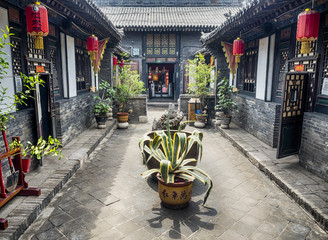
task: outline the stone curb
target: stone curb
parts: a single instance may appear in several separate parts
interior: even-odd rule
[[[39,187],[41,190],[41,195],[37,197],[19,197],[24,199],[7,217],[9,226],[6,230],[0,231],[0,240],[10,239],[11,240],[16,240],[24,233],[31,223],[33,223],[40,214],[48,205],[55,196],[63,187],[71,177],[75,174],[78,169],[82,167],[84,162],[88,159],[89,155],[93,152],[102,140],[107,136],[110,131],[116,127],[116,120],[112,120],[110,124],[97,140],[89,145],[90,148],[82,149],[83,153],[77,156],[71,157],[57,169],[49,175],[43,183]],[[95,125],[92,125],[87,131],[91,129],[96,129]],[[74,149],[74,144],[68,148]],[[15,201],[14,197],[11,201]],[[64,151],[67,145],[62,150]],[[79,136],[84,134],[82,132]],[[41,173],[43,168],[41,167]],[[47,170],[45,166],[44,170]],[[9,201],[8,205],[11,205]]]
[[[272,161],[276,159],[261,160],[256,154],[257,153],[247,150],[238,140],[234,138],[234,134],[232,133],[230,129],[223,129],[218,126],[215,126],[215,123],[211,122],[211,124],[221,135],[227,139],[241,152],[247,157],[249,161],[261,171],[272,181],[277,185],[287,194],[309,214],[313,217],[324,230],[328,231],[328,215],[321,207],[317,205],[317,201],[310,199],[312,195],[310,194],[305,194],[299,189],[293,188],[292,183],[287,181],[289,177],[284,177],[284,173],[282,169],[275,166]],[[233,129],[238,129],[239,127],[233,124]],[[245,131],[244,135],[247,136],[248,135],[253,136]]]

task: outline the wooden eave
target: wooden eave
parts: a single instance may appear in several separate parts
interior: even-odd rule
[[[122,35],[118,31],[101,11],[94,8],[89,4],[93,4],[85,1],[89,0],[41,0],[42,3],[73,22],[77,26],[84,30],[89,31],[88,34],[96,34],[100,40],[106,38],[110,38],[110,44],[116,46],[122,41]]]

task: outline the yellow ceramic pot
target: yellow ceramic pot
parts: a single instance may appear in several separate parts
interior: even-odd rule
[[[192,181],[175,183],[171,183],[167,184],[160,178],[159,174],[157,175],[158,183],[158,187],[159,195],[163,205],[170,208],[179,209],[187,207],[192,195]]]

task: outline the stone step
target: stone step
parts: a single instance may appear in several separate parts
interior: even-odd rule
[[[174,104],[176,109],[177,109],[178,105],[176,102],[148,102],[147,105],[148,107],[155,108],[163,108],[167,109],[169,106],[169,105],[173,103]]]

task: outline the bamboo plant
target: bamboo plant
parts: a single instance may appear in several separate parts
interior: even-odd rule
[[[208,174],[199,168],[194,166],[188,166],[189,163],[200,161],[202,156],[202,145],[203,133],[196,130],[191,135],[187,137],[186,134],[179,131],[173,134],[173,138],[171,135],[168,120],[167,129],[167,135],[163,130],[155,132],[155,134],[153,138],[146,136],[141,139],[139,143],[139,147],[142,153],[145,151],[150,155],[145,164],[153,157],[160,163],[160,168],[149,170],[141,174],[143,177],[147,177],[154,173],[160,173],[162,180],[166,183],[173,183],[179,181],[193,181],[196,179],[200,180],[206,186],[208,182],[204,177],[204,176],[209,179],[209,186],[204,198],[203,205],[205,204],[213,186],[213,183]],[[199,154],[198,159],[193,158],[185,159],[193,144],[197,144],[199,149]],[[144,143],[148,141],[149,143],[149,147]]]

